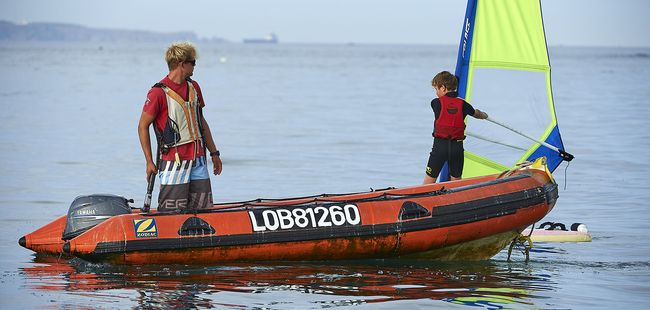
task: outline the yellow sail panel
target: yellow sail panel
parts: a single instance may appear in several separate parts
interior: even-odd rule
[[[465,151],[465,157],[462,175],[464,178],[468,178],[499,173],[508,170],[508,167],[502,165],[496,162],[469,152]]]
[[[481,0],[477,2],[472,52],[470,63],[477,67],[506,68],[530,70],[550,70],[540,5],[540,1],[504,0]]]

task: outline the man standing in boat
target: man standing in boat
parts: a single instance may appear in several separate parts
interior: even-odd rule
[[[434,112],[435,116],[433,137],[434,141],[426,169],[426,173],[423,184],[430,184],[435,182],[445,162],[448,163],[449,174],[451,180],[457,180],[461,179],[464,162],[464,154],[463,141],[465,138],[465,116],[470,115],[478,119],[485,119],[488,117],[487,113],[474,108],[470,104],[458,97],[457,89],[458,81],[454,75],[447,71],[444,71],[437,74],[432,80],[432,85],[436,92],[437,97],[431,101],[431,106]]]
[[[177,210],[181,211],[201,209],[211,207],[213,203],[211,187],[206,160],[206,146],[213,165],[213,173],[218,176],[222,170],[220,154],[214,142],[209,126],[202,114],[202,108],[205,106],[201,90],[197,82],[190,79],[196,66],[197,52],[192,43],[174,43],[167,49],[165,57],[169,70],[169,74],[149,90],[138,125],[139,138],[146,162],[146,170],[147,180],[152,174],[157,173],[161,184],[158,202],[158,211]],[[154,164],[151,147],[149,128],[152,123],[157,137],[160,160]]]

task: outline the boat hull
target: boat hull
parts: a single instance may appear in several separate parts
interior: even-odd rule
[[[489,259],[504,248],[528,226],[543,218],[553,207],[557,198],[557,186],[544,169],[520,169],[506,176],[496,175],[443,183],[344,195],[325,195],[293,199],[265,200],[216,205],[211,209],[191,214],[153,213],[136,213],[114,216],[67,242],[52,242],[52,236],[62,236],[61,218],[24,237],[26,247],[41,253],[65,253],[88,260],[126,264],[175,263],[189,264],[196,263],[203,264],[240,261],[297,260],[323,260],[410,257],[443,260],[482,260]],[[43,231],[47,231],[49,243],[41,241]]]

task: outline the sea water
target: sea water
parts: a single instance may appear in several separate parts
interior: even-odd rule
[[[145,167],[136,127],[148,89],[167,74],[163,55],[165,44],[138,45],[38,43],[0,43],[0,105],[2,109],[0,125],[0,308],[233,308],[296,309],[342,307],[367,308],[427,308],[434,306],[469,308],[646,308],[650,298],[650,243],[648,236],[650,185],[648,157],[650,150],[650,84],[650,49],[578,47],[550,47],[556,110],[566,149],[577,157],[568,167],[565,163],[554,173],[560,188],[558,204],[544,220],[567,223],[585,222],[594,238],[592,243],[536,243],[527,264],[519,252],[508,263],[506,251],[485,262],[442,263],[433,261],[389,260],[317,262],[248,263],[202,266],[168,265],[118,266],[38,256],[16,244],[19,238],[65,213],[76,195],[108,193],[135,199],[134,206],[141,206],[146,189]],[[205,115],[222,155],[224,173],[211,179],[216,202],[364,191],[374,188],[420,184],[431,145],[432,112],[429,103],[434,95],[429,82],[438,71],[455,69],[456,46],[378,45],[220,44],[200,46],[194,78],[200,83],[206,102]],[[527,111],[513,111],[512,118],[527,118]],[[507,93],[514,85],[502,85]]]

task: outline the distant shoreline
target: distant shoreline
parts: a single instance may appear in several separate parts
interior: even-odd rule
[[[4,41],[15,42],[95,42],[99,43],[118,42],[162,42],[183,41],[204,42],[225,43],[229,41],[219,37],[207,38],[200,38],[193,32],[188,31],[180,32],[166,33],[149,31],[116,29],[94,28],[74,24],[42,22],[26,23],[15,23],[7,21],[0,21],[0,42]]]
[[[42,42],[86,43],[109,44],[115,43],[122,44],[153,43],[167,43],[178,41],[188,41],[201,43],[236,44],[244,43],[247,39],[240,41],[231,41],[220,37],[204,38],[191,31],[167,33],[139,30],[96,28],[74,24],[45,22],[21,23],[0,20],[0,43],[19,42],[31,43]],[[283,41],[282,44],[303,44],[360,46],[373,45],[392,45],[415,46],[431,45],[438,46],[458,46],[454,44],[442,43],[385,43],[378,42],[374,43],[364,42],[291,42]],[[614,50],[622,49],[629,49],[648,50],[650,47],[644,46],[590,46],[558,44],[548,46],[552,49],[561,48],[598,48]],[[279,44],[278,39],[261,38],[256,40],[265,43]],[[648,53],[642,53],[642,57]]]

